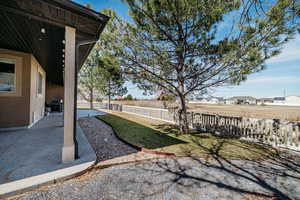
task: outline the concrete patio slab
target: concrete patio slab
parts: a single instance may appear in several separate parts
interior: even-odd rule
[[[63,129],[62,114],[58,113],[52,113],[52,114],[42,119],[31,128],[22,130],[0,132],[0,197],[13,194],[44,184],[54,182],[60,179],[68,178],[73,176],[93,165],[96,160],[96,156],[80,127],[77,126],[77,137],[79,152],[79,159],[68,163],[62,163],[61,158],[61,154],[63,143]],[[79,116],[84,116],[88,111],[83,112],[78,110]]]
[[[104,115],[108,113],[99,110],[83,109],[78,109],[77,112],[77,119],[84,117],[91,117],[99,115]]]

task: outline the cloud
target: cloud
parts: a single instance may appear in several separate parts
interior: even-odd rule
[[[262,76],[260,77],[256,77],[250,78],[244,83],[249,83],[253,84],[260,83],[281,83],[279,84],[286,83],[300,83],[300,77],[296,76]]]
[[[295,38],[295,39],[290,40],[283,48],[281,53],[278,55],[266,61],[267,64],[272,64],[286,62],[298,60],[300,60],[300,36],[298,33]]]

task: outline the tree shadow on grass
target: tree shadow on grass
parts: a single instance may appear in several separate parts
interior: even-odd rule
[[[152,126],[156,129],[169,134],[178,136],[180,133],[178,129],[178,126],[177,125],[169,124],[152,124]]]
[[[238,139],[235,137],[224,135],[218,135],[210,133],[205,133],[195,130],[191,130],[189,134],[184,135],[180,135],[180,131],[176,125],[164,124],[157,125],[153,125],[155,129],[173,137],[187,141],[188,145],[182,147],[181,151],[182,155],[188,156],[192,156],[194,151],[201,151],[203,154],[208,155],[212,154],[212,150],[218,145],[223,144],[221,149],[219,149],[219,153],[223,156],[231,158],[246,158],[265,159],[266,156],[277,154],[276,150],[270,147]]]

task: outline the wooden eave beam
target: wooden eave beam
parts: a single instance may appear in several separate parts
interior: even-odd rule
[[[77,27],[71,24],[65,24],[67,23],[60,20],[53,20],[53,18],[50,18],[52,19],[46,17],[37,15],[18,9],[9,7],[2,5],[0,5],[0,10],[4,12],[8,12],[14,14],[20,15],[26,17],[30,18],[28,19],[33,19],[47,23],[63,28],[67,25],[68,26],[75,28]],[[79,31],[81,30],[76,29],[77,31],[77,35],[87,38],[96,38],[99,36],[90,33]],[[79,26],[81,25],[76,25]]]

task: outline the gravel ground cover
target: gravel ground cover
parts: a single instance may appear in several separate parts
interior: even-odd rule
[[[96,153],[97,159],[98,162],[110,159],[117,157],[126,155],[138,152],[136,149],[124,143],[117,138],[114,133],[111,127],[106,124],[98,119],[94,117],[83,117],[78,120],[81,127],[92,147]]]
[[[256,200],[267,199],[282,199],[286,200],[291,199],[296,200],[300,199],[300,188],[299,163],[265,161],[261,162],[237,160],[231,161],[221,158],[217,158],[210,160],[205,160],[194,158],[167,158],[133,164],[120,165],[107,168],[94,170],[89,173],[77,178],[32,192],[27,193],[14,199],[30,200],[31,199],[69,199],[130,200],[136,200],[140,199],[151,200],[196,200],[229,199],[238,200],[243,199],[247,200],[252,199]]]

